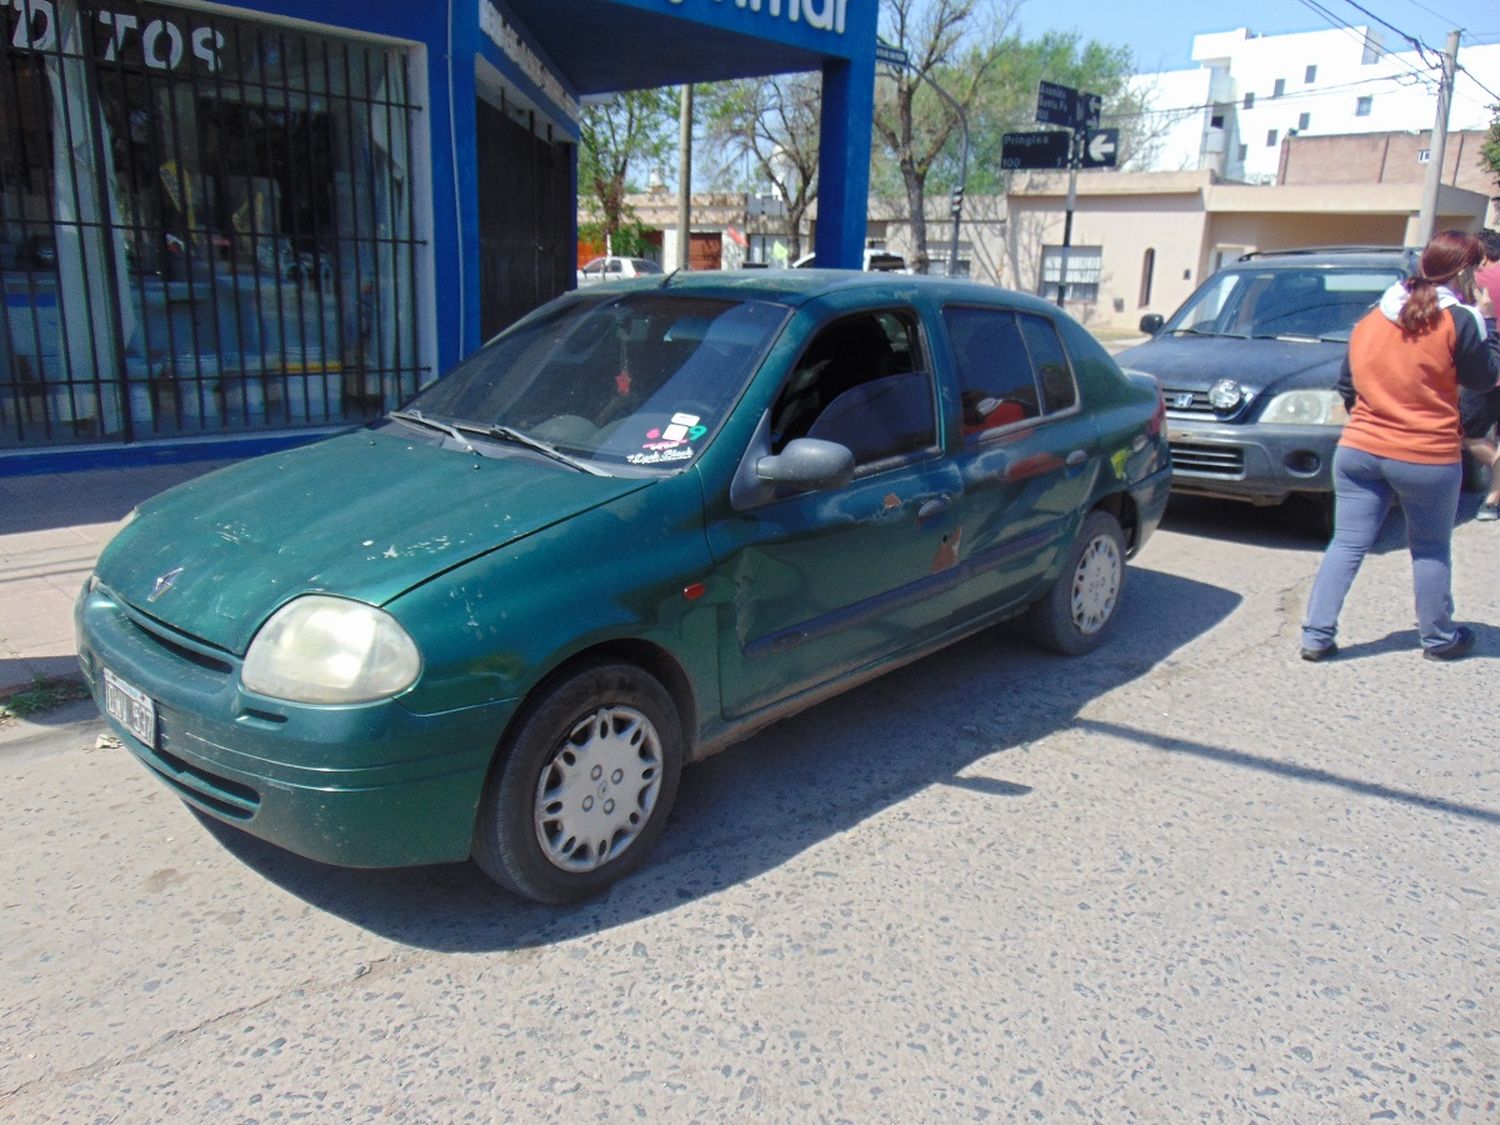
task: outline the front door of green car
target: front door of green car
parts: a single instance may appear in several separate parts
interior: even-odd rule
[[[954,515],[962,490],[956,467],[941,453],[934,383],[912,312],[892,311],[845,318],[821,330],[798,362],[768,414],[760,439],[773,454],[801,436],[835,442],[854,452],[856,477],[844,487],[785,496],[769,495],[709,517],[708,532],[718,569],[733,582],[732,626],[721,629],[721,690],[725,714],[738,717],[812,686],[831,680],[934,636],[958,603],[957,580],[960,543]]]

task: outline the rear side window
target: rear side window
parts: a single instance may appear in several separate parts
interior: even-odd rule
[[[959,377],[964,436],[968,439],[1068,409],[1077,403],[1077,394],[1070,363],[1053,326],[1043,317],[994,309],[956,307],[943,311]]]

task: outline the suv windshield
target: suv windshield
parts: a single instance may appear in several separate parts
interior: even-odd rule
[[[1164,332],[1250,338],[1284,338],[1347,341],[1354,324],[1378,301],[1384,291],[1404,276],[1399,269],[1337,267],[1271,268],[1250,265],[1219,271],[1189,299],[1165,325]]]
[[[537,442],[599,468],[677,469],[691,462],[728,412],[789,314],[785,307],[764,302],[698,298],[654,291],[601,298],[574,298],[549,307],[520,322],[412,400],[401,414],[425,423],[451,426],[468,438]]]

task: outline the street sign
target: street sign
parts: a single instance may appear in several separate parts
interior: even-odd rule
[[[1043,80],[1039,82],[1036,112],[1036,120],[1041,123],[1073,127],[1077,124],[1079,92],[1075,89]]]
[[[1069,166],[1072,144],[1072,133],[1060,131],[1040,131],[1024,133],[1005,133],[1002,139],[1001,167],[1005,170],[1063,170]]]
[[[1119,143],[1119,129],[1092,129],[1085,134],[1084,145],[1080,164],[1081,168],[1111,168],[1116,167]]]
[[[909,58],[907,51],[903,48],[889,43],[878,37],[875,54],[877,63],[883,63],[902,69],[908,68]]]
[[[1095,129],[1099,127],[1103,100],[1101,95],[1086,93],[1080,93],[1077,98],[1076,113],[1074,128]]]

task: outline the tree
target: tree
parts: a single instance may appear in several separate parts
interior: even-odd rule
[[[738,80],[706,86],[702,101],[706,135],[716,152],[721,174],[731,175],[735,164],[748,158],[754,164],[761,182],[768,182],[787,210],[791,259],[801,256],[803,224],[817,191],[820,135],[821,77],[814,72]]]
[[[584,107],[580,130],[579,185],[596,220],[584,226],[579,232],[610,245],[616,253],[640,253],[644,242],[641,224],[632,222],[624,197],[634,188],[630,179],[632,168],[663,165],[672,157],[676,142],[678,93],[671,87],[615,93],[608,102]]]
[[[883,0],[880,20],[882,37],[908,51],[909,66],[901,69],[882,67],[873,120],[876,138],[893,163],[906,204],[915,248],[910,263],[916,272],[925,273],[929,265],[925,208],[928,177],[960,125],[958,118],[932,86],[936,82],[967,114],[1000,65],[1013,8],[1006,3],[988,0]],[[879,160],[872,172],[872,184],[878,188],[882,175]]]
[[[1500,188],[1500,104],[1490,107],[1495,116],[1490,125],[1486,136],[1481,145],[1480,162],[1494,176],[1496,185]]]

